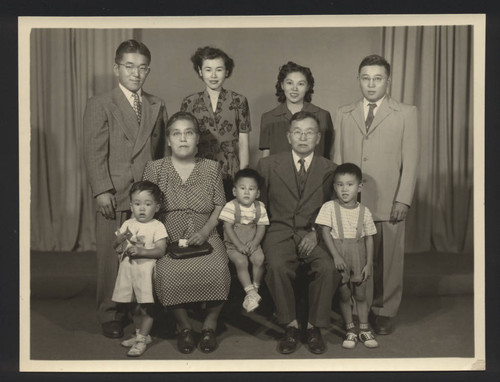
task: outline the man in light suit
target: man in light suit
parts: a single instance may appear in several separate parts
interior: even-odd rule
[[[374,274],[372,290],[373,299],[371,309],[371,322],[376,334],[390,334],[393,330],[392,318],[397,315],[402,295],[404,247],[405,219],[412,201],[417,175],[419,140],[417,125],[417,110],[415,106],[403,104],[392,99],[386,92],[390,83],[390,65],[384,58],[377,55],[372,55],[363,59],[359,67],[358,77],[363,99],[338,109],[334,125],[335,137],[333,157],[336,164],[348,162],[354,163],[362,169],[364,185],[360,200],[371,210],[377,229],[377,234],[374,238]]]
[[[165,144],[165,127],[167,119],[167,113],[164,101],[143,91],[142,87],[150,71],[151,54],[148,48],[143,44],[134,40],[129,40],[121,43],[116,51],[114,73],[118,80],[118,86],[110,92],[89,99],[84,116],[84,155],[89,182],[97,204],[96,239],[97,261],[97,313],[104,335],[111,338],[123,337],[123,312],[117,311],[117,304],[111,301],[118,268],[118,259],[113,247],[115,232],[128,217],[130,212],[129,189],[134,182],[141,180],[144,168],[147,161],[163,157]]]
[[[258,170],[264,181],[261,197],[268,209],[270,224],[263,242],[263,249],[266,256],[266,282],[274,302],[279,323],[286,325],[285,335],[279,342],[278,350],[283,354],[289,354],[297,349],[299,342],[299,330],[293,285],[300,263],[308,267],[312,280],[309,285],[309,307],[307,328],[304,328],[309,349],[313,354],[322,354],[326,348],[319,328],[328,326],[332,298],[341,276],[334,268],[333,260],[325,248],[319,245],[314,223],[317,214],[323,203],[329,200],[332,192],[333,173],[336,166],[329,160],[314,154],[314,150],[320,141],[319,123],[316,116],[310,112],[301,111],[292,116],[287,136],[292,150],[269,156],[259,161]]]

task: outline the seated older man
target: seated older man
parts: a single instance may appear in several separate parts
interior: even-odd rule
[[[264,184],[261,197],[268,208],[270,219],[270,225],[263,242],[267,269],[266,281],[274,302],[279,323],[286,325],[285,335],[279,342],[278,350],[283,354],[293,353],[299,345],[299,330],[293,285],[300,262],[308,266],[312,280],[309,285],[309,306],[307,328],[305,328],[309,350],[314,354],[322,354],[326,348],[319,328],[328,326],[332,298],[340,279],[334,268],[333,260],[324,247],[318,245],[318,239],[314,224],[315,218],[323,203],[330,199],[332,191],[334,164],[321,156],[315,155],[314,150],[321,138],[318,121],[314,114],[302,111],[292,116],[287,137],[292,150],[263,158],[259,161],[258,169],[264,180]]]

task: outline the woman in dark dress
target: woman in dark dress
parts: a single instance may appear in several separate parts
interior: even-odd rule
[[[290,61],[288,63],[280,67],[276,84],[276,95],[280,104],[273,109],[263,114],[261,120],[259,149],[263,151],[263,157],[281,152],[290,150],[290,146],[286,136],[292,115],[302,110],[315,114],[319,121],[319,125],[321,136],[320,143],[316,146],[315,153],[330,159],[330,151],[333,141],[333,125],[330,113],[311,103],[314,85],[314,78],[310,69]]]
[[[157,183],[164,195],[158,219],[166,225],[169,243],[182,239],[187,239],[187,245],[200,245],[207,241],[213,248],[212,254],[186,259],[173,259],[168,254],[156,262],[155,292],[162,305],[173,310],[179,333],[177,342],[179,350],[184,353],[191,353],[196,346],[195,338],[187,312],[190,303],[205,302],[207,311],[206,317],[203,323],[201,340],[199,346],[203,352],[212,352],[217,346],[215,332],[217,320],[229,292],[230,280],[227,255],[223,244],[215,229],[218,223],[218,216],[225,203],[220,167],[218,163],[208,159],[196,157],[197,147],[200,137],[197,119],[189,113],[180,112],[173,115],[167,123],[167,142],[171,149],[171,156],[147,163],[143,178]]]

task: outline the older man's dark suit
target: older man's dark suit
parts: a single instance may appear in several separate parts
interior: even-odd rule
[[[268,208],[270,224],[263,242],[267,270],[266,281],[274,301],[279,323],[287,324],[297,318],[293,285],[299,263],[297,247],[300,241],[312,229],[317,214],[323,203],[329,200],[332,192],[334,164],[325,158],[315,155],[308,170],[307,181],[301,196],[296,179],[296,171],[291,151],[263,158],[259,161],[258,170],[264,180],[261,198]],[[309,285],[309,322],[318,327],[328,326],[332,297],[339,282],[338,273],[334,271],[334,263],[324,246],[318,245],[304,261],[310,266],[313,279]]]
[[[116,320],[120,318],[115,304],[111,300],[118,268],[117,256],[113,249],[114,233],[126,217],[130,210],[129,191],[133,182],[141,180],[146,162],[163,157],[165,148],[165,129],[167,118],[165,103],[159,98],[142,91],[142,118],[139,126],[136,115],[121,89],[118,87],[111,91],[88,100],[83,122],[84,152],[88,178],[94,198],[103,192],[111,192],[115,196],[117,204],[116,213],[116,220],[107,220],[98,212],[96,227],[97,273],[97,297],[98,319],[102,323]]]

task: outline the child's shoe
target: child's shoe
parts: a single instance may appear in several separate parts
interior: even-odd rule
[[[369,348],[374,348],[378,347],[378,343],[375,339],[373,334],[370,329],[367,331],[360,331],[359,338],[361,342],[363,342],[364,345]]]
[[[243,304],[242,304],[244,309],[248,312],[252,312],[253,311],[259,306],[259,302],[260,302],[262,298],[261,297],[258,293],[254,292],[255,293],[248,293],[245,298]]]
[[[132,347],[135,343],[137,340],[137,335],[139,335],[139,329],[136,329],[135,335],[132,335],[132,337],[128,339],[121,342],[121,346],[126,347]],[[146,340],[146,344],[150,344],[152,341],[152,339],[150,335],[146,335],[148,336],[145,336]]]
[[[352,349],[355,347],[358,340],[358,338],[357,334],[351,331],[348,331],[342,344],[342,347],[346,349]]]
[[[146,341],[147,337],[142,335],[138,334],[136,338],[136,341],[128,352],[127,355],[131,357],[137,357],[142,355],[145,351],[147,347]]]

